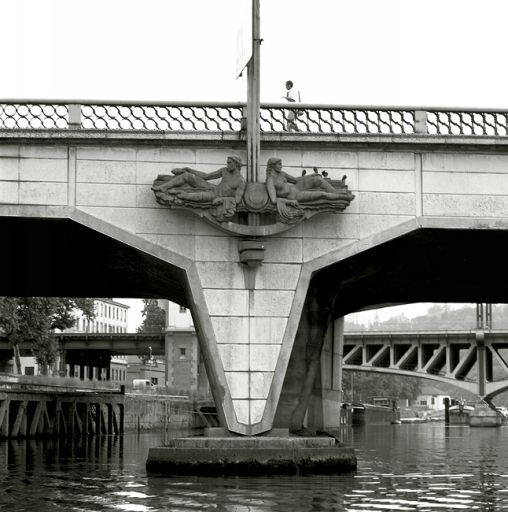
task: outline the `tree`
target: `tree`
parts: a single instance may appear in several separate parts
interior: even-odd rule
[[[159,334],[165,332],[166,324],[166,314],[164,310],[158,306],[158,302],[157,299],[143,299],[144,307],[142,311],[142,315],[144,318],[142,323],[137,330],[138,333]],[[143,356],[139,356],[140,359],[144,364],[151,363],[153,359],[150,346],[149,355]]]
[[[157,299],[143,299],[144,307],[142,311],[142,315],[144,318],[142,323],[137,330],[138,333],[148,333],[159,334],[164,332],[166,327],[166,315],[164,310],[158,306],[158,302]]]
[[[367,401],[372,397],[387,397],[395,399],[415,399],[421,390],[422,379],[416,377],[412,377],[392,375],[386,375],[375,373],[355,371],[345,371],[343,374],[343,381],[342,385],[344,394],[344,401]]]
[[[48,370],[57,360],[58,350],[55,338],[51,336],[54,329],[64,329],[72,327],[76,321],[76,310],[80,310],[89,321],[95,317],[94,306],[94,299],[88,298],[22,297],[0,297],[0,329],[6,336],[11,345],[13,351],[17,373],[21,375],[21,365],[19,344],[25,340],[30,340],[32,352],[38,363],[42,374],[47,374]]]

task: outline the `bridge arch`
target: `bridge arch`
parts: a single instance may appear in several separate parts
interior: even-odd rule
[[[508,221],[497,219],[459,219],[418,217],[370,237],[332,251],[305,265],[300,285],[305,286],[304,294],[308,298],[310,289],[323,296],[323,304],[331,309],[330,319],[337,319],[354,312],[386,306],[423,302],[477,302],[508,303],[508,265],[504,262],[508,248]],[[281,397],[277,415],[281,416],[284,409],[298,400],[293,391],[300,388],[302,361],[307,348],[308,329],[300,322],[288,359],[285,380],[277,384],[281,386]],[[467,361],[461,361],[456,374],[443,377],[398,369],[355,367],[356,370],[399,374],[422,377],[453,384],[466,390],[478,393],[478,384],[465,381],[459,370],[466,373],[473,363],[473,348]],[[490,393],[491,382],[486,384],[484,396]]]
[[[477,383],[468,381],[454,379],[443,376],[411,371],[406,371],[397,369],[378,367],[372,367],[349,365],[344,365],[343,370],[355,371],[367,373],[377,373],[391,375],[412,377],[416,377],[443,383],[447,384],[451,384],[465,391],[472,393],[477,393]]]
[[[428,218],[423,217],[414,219],[369,238],[331,252],[315,260],[309,266],[315,286],[337,293],[338,299],[335,304],[335,318],[355,311],[388,305],[422,302],[480,302],[503,303],[508,302],[508,290],[505,285],[508,274],[508,266],[505,259],[508,248],[508,220],[492,219],[470,219]]]
[[[212,391],[222,423],[232,428],[239,428],[233,419],[226,420],[224,409],[233,410],[231,398],[208,316],[202,288],[194,262],[186,257],[103,220],[71,207],[44,207],[27,205],[12,207],[8,215],[0,216],[0,235],[9,249],[0,251],[0,296],[55,296],[149,298],[167,299],[186,307],[191,311]]]

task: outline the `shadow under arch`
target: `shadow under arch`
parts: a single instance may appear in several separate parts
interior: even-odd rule
[[[171,263],[150,253],[149,243],[144,250],[99,229],[89,227],[70,218],[10,217],[0,217],[0,234],[4,246],[0,253],[0,296],[50,296],[168,298],[184,306],[190,305],[189,286],[183,260]]]
[[[323,294],[334,297],[333,318],[337,318],[356,311],[396,304],[405,304],[419,302],[479,302],[502,303],[508,302],[508,231],[503,229],[439,229],[422,227],[358,253],[350,257],[331,264],[315,272],[311,280],[311,286]]]

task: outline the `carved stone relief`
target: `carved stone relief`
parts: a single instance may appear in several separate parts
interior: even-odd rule
[[[286,230],[305,219],[323,211],[334,212],[343,211],[355,197],[346,186],[346,175],[339,181],[331,181],[324,171],[321,175],[316,168],[310,173],[303,172],[301,176],[295,177],[282,171],[282,162],[280,158],[270,158],[266,165],[266,183],[246,182],[241,174],[241,160],[235,156],[229,156],[225,167],[207,174],[188,167],[173,169],[171,175],[159,175],[152,186],[158,203],[172,207],[189,209],[221,228],[231,233],[254,236],[265,236]],[[249,225],[248,214],[257,214],[255,225]],[[217,185],[208,181],[221,179]]]

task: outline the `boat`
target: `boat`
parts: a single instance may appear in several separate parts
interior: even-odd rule
[[[391,399],[383,397],[373,397],[368,401],[372,403],[365,403],[361,402],[352,404],[352,425],[386,425],[400,421],[400,415],[395,401]]]
[[[449,407],[449,425],[470,425],[470,414],[474,411],[474,407],[461,402],[455,405]]]
[[[400,421],[403,424],[407,424],[424,423],[428,421],[426,418],[418,417],[404,417],[406,418],[401,418]]]

